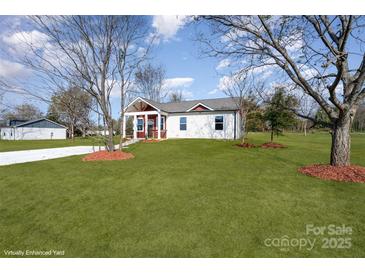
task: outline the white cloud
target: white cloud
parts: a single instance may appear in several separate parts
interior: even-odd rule
[[[229,59],[224,59],[220,61],[216,68],[216,70],[221,70],[226,68],[230,66],[231,62]]]
[[[0,59],[0,77],[9,78],[20,76],[25,74],[26,72],[27,74],[26,68],[21,64]]]
[[[34,48],[41,48],[48,44],[49,38],[46,34],[45,34],[36,30],[32,30],[34,31],[26,31],[16,32],[12,34],[3,37],[2,39],[6,44],[10,46],[18,52],[21,52],[28,51],[30,46]]]
[[[157,16],[154,16],[152,26],[155,30],[156,34],[164,41],[169,41],[169,40],[174,38],[174,37],[177,33],[189,20],[187,16],[183,15],[161,15]]]
[[[275,68],[274,66],[270,65],[264,65],[266,66],[255,67],[250,71],[255,74],[261,78],[261,79],[265,79],[271,76],[272,75]]]
[[[164,84],[164,88],[169,89],[185,88],[190,87],[194,80],[193,78],[189,77],[178,77],[176,78],[169,78],[165,79]]]
[[[232,87],[234,83],[234,76],[224,76],[219,79],[219,80],[217,88],[218,91],[223,91]]]
[[[213,95],[218,93],[219,91],[219,89],[215,88],[217,89],[214,89],[208,92],[209,95]]]
[[[174,92],[178,92],[182,94],[183,98],[186,100],[193,99],[194,97],[192,92],[187,89],[192,85],[193,81],[194,83],[194,78],[188,77],[178,77],[174,78],[169,78],[165,79],[163,86],[164,93],[167,95]]]

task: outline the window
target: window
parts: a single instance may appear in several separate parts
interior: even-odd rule
[[[160,126],[160,130],[164,130],[165,128],[165,117],[161,117]]]
[[[223,130],[223,116],[215,116],[215,130]]]
[[[144,126],[144,122],[143,118],[137,118],[137,131],[143,131]]]
[[[181,131],[185,131],[187,128],[187,118],[185,117],[180,117],[180,129]]]

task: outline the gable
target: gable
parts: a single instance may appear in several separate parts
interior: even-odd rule
[[[36,120],[24,123],[17,126],[15,127],[24,127],[41,128],[65,128],[65,127],[59,124],[54,122],[47,119],[39,119],[41,120]]]
[[[136,100],[129,104],[125,110],[125,112],[135,112],[152,111],[158,111],[159,109],[150,103],[146,100],[141,98],[137,98]]]
[[[198,105],[191,110],[192,111],[205,111],[210,110],[208,108],[200,104]]]
[[[215,110],[209,107],[210,106],[204,105],[205,104],[198,102],[200,103],[198,103],[194,105],[190,108],[186,110],[187,112],[194,111],[211,111]]]

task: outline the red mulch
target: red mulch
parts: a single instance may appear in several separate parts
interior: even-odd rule
[[[245,143],[241,144],[236,144],[236,146],[244,148],[253,148],[258,147],[256,145],[249,143]]]
[[[302,167],[298,169],[299,172],[307,175],[320,178],[326,180],[331,180],[348,182],[365,183],[365,167],[354,165],[340,167],[336,166],[317,164],[308,166]]]
[[[163,140],[153,139],[146,139],[142,141],[144,142],[142,143],[154,143],[162,141]]]
[[[130,153],[128,153],[121,151],[115,151],[111,152],[105,151],[100,151],[96,152],[89,154],[82,159],[84,161],[101,161],[120,160],[124,160],[134,158],[134,155]]]
[[[287,147],[283,145],[278,143],[268,142],[269,143],[265,143],[260,146],[263,148],[285,148]]]

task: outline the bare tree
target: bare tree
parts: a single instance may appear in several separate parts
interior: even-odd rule
[[[153,37],[149,39],[149,41],[146,47],[143,46],[146,42],[149,31],[148,23],[145,17],[141,16],[120,16],[118,21],[118,38],[115,43],[116,59],[119,76],[120,98],[120,105],[121,105],[119,122],[120,130],[120,134],[119,149],[122,149],[124,126],[124,111],[128,97],[130,98],[132,89],[133,78],[138,68],[146,59],[153,43]]]
[[[108,128],[109,133],[113,133],[112,112],[110,98],[111,93],[116,81],[116,76],[117,66],[115,60],[114,42],[117,38],[118,20],[118,16],[35,16],[31,18],[38,30],[44,37],[42,45],[34,45],[31,41],[27,43],[28,49],[27,54],[21,58],[22,63],[32,70],[37,75],[39,82],[46,82],[54,91],[64,89],[72,81],[72,86],[76,87],[88,93],[94,98],[98,105]],[[106,148],[110,151],[114,151],[113,135],[109,134],[106,144]]]
[[[40,118],[44,115],[43,114],[40,109],[36,106],[32,104],[26,103],[15,106],[13,111],[5,111],[3,115],[4,119],[12,119],[31,120]]]
[[[174,91],[170,93],[169,94],[169,102],[181,102],[183,99],[183,95],[182,91]]]
[[[160,103],[165,97],[167,95],[164,93],[163,86],[165,78],[165,72],[162,66],[158,66],[154,67],[152,64],[148,63],[147,65],[141,66],[135,74],[135,89],[136,93],[142,96]]]
[[[365,128],[365,104],[362,105],[361,104],[357,112],[355,117],[354,118],[353,130],[363,132]]]
[[[90,113],[92,109],[92,98],[87,92],[83,91],[76,87],[72,87],[65,90],[59,91],[52,96],[51,102],[49,106],[48,111],[47,117],[52,120],[68,125],[69,132],[69,136],[74,140],[75,132],[75,128],[79,128],[85,137],[86,132],[86,128],[90,125]]]
[[[234,74],[222,78],[223,83],[222,84],[223,92],[234,100],[239,111],[240,119],[241,144],[245,144],[245,138],[247,134],[246,126],[247,122],[247,117],[251,112],[256,110],[258,106],[256,97],[255,95],[259,88],[259,85],[254,85],[254,80],[247,74],[242,74]]]
[[[301,89],[301,91],[312,97],[329,118],[332,129],[332,139],[330,164],[336,166],[345,166],[350,164],[350,130],[352,121],[358,107],[365,95],[364,83],[365,79],[365,57],[363,44],[365,18],[360,16],[212,16],[203,16],[204,21],[210,25],[212,31],[209,37],[199,34],[199,40],[205,45],[204,52],[210,56],[232,58],[240,67],[241,71],[253,70],[257,72],[268,67],[272,69],[286,81]],[[314,118],[301,114],[302,117],[314,120]]]
[[[313,98],[305,94],[300,95],[302,96],[296,96],[296,100],[298,103],[298,107],[295,109],[291,109],[294,113],[298,113],[302,114],[306,117],[315,117],[315,115],[318,109],[318,105],[313,99]],[[319,121],[313,120],[315,121],[312,121],[307,118],[303,118],[298,115],[304,135],[305,136],[307,136],[307,129],[313,127],[318,124]],[[308,121],[310,122],[312,123],[308,123]]]

